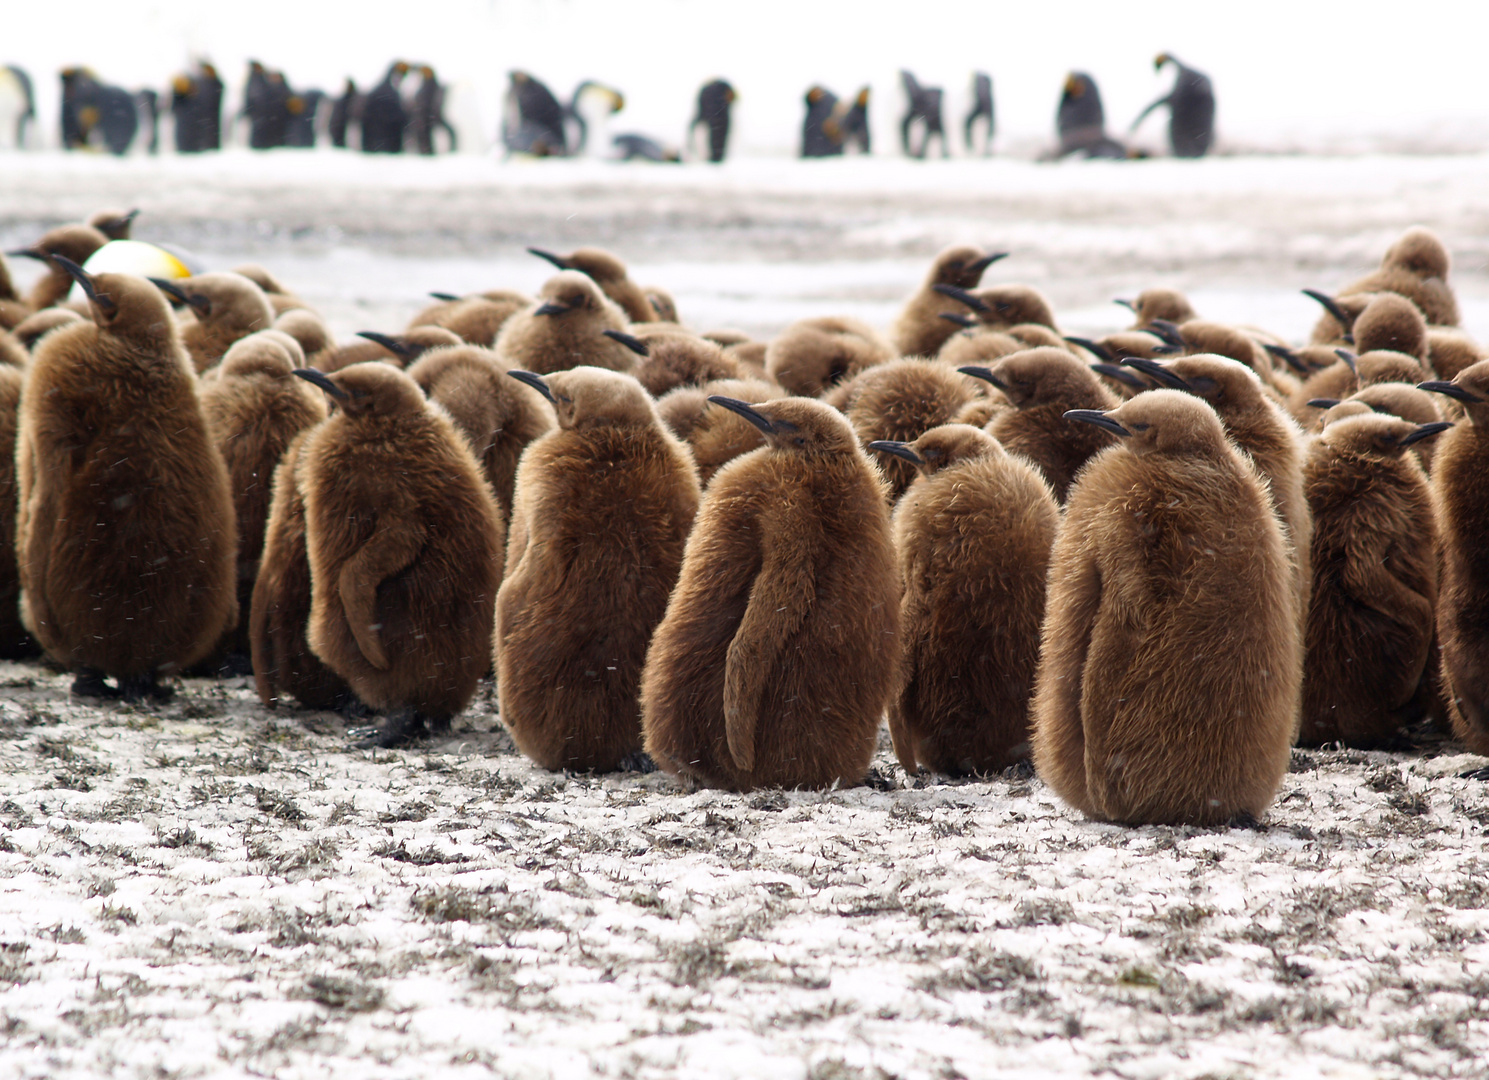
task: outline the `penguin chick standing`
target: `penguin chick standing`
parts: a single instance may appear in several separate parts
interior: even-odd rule
[[[303,449],[302,482],[312,589],[309,641],[317,656],[346,680],[362,702],[390,713],[381,729],[362,742],[366,747],[403,745],[426,727],[440,732],[470,701],[489,664],[495,594],[501,579],[505,533],[496,503],[471,452],[443,411],[427,403],[412,378],[385,363],[356,364],[330,375],[304,368],[295,373],[326,391],[336,404],[334,415],[313,430]]]
[[[933,428],[911,443],[873,441],[867,448],[905,458],[921,471],[894,513],[895,544],[904,591],[900,609],[905,646],[900,690],[888,716],[896,754],[906,771],[913,774],[920,764],[947,775],[987,774],[1029,757],[1029,704],[1038,657],[1049,556],[1059,522],[1059,509],[1047,484],[1030,465],[1006,453],[993,438],[978,428],[956,424]]]
[[[157,678],[175,673],[204,658],[236,620],[236,528],[227,470],[210,437],[185,351],[165,299],[150,281],[126,275],[89,275],[71,261],[59,260],[86,292],[93,320],[60,327],[40,341],[26,380],[18,443],[20,502],[17,536],[25,623],[52,658],[78,672],[74,693],[111,694],[102,676],[114,676],[126,699],[157,693]]]
[[[73,224],[61,226],[48,232],[31,247],[7,252],[12,257],[28,257],[48,264],[48,272],[35,282],[25,300],[33,312],[59,304],[68,297],[74,282],[66,268],[51,257],[57,255],[80,266],[109,241],[108,237],[90,225]]]
[[[885,489],[843,417],[822,402],[792,397],[753,405],[717,396],[713,402],[736,411],[763,431],[768,445],[731,462],[713,476],[687,544],[679,582],[651,644],[641,685],[646,750],[664,771],[703,784],[741,790],[767,786],[819,788],[859,782],[870,764],[882,715],[894,691],[900,650],[897,575]]]
[[[1220,824],[1246,813],[1258,817],[1269,803],[1288,765],[1301,672],[1298,622],[1294,615],[1292,575],[1281,531],[1262,478],[1228,441],[1215,411],[1198,398],[1165,388],[1140,395],[1112,411],[1072,411],[1071,420],[1102,426],[1123,442],[1095,459],[1073,487],[1053,551],[1033,712],[1035,769],[1060,797],[1090,817],[1127,823]]]
[[[1311,443],[1305,467],[1305,484],[1314,522],[1312,557],[1314,586],[1308,614],[1301,745],[1316,745],[1337,741],[1360,747],[1375,746],[1427,710],[1420,697],[1432,674],[1426,669],[1434,636],[1437,589],[1436,529],[1427,479],[1408,447],[1451,426],[1441,422],[1419,426],[1389,415],[1350,417],[1328,425]]]
[[[502,327],[494,346],[505,368],[546,374],[579,366],[594,366],[628,373],[635,367],[637,356],[629,347],[605,335],[606,330],[624,333],[629,323],[619,307],[607,298],[593,280],[578,271],[566,270],[545,282],[534,305],[508,318]]]
[[[521,750],[544,768],[608,772],[642,747],[638,686],[649,642],[675,584],[700,497],[697,475],[687,448],[664,427],[649,396],[634,377],[597,368],[581,367],[543,377],[516,371],[511,375],[551,397],[560,427],[532,443],[519,467],[506,575],[497,600],[495,651],[501,718]]]
[[[275,319],[274,311],[262,289],[245,276],[229,271],[197,275],[176,281],[156,280],[156,284],[169,295],[187,305],[192,317],[183,322],[181,336],[197,372],[201,373],[219,362],[233,343],[249,335],[271,327]]]
[[[538,248],[528,248],[529,252],[549,262],[562,271],[575,271],[590,277],[611,301],[621,308],[629,322],[640,323],[656,321],[658,317],[644,290],[629,279],[627,267],[621,260],[609,252],[599,248],[581,248],[564,257]]]
[[[954,246],[943,251],[936,258],[924,283],[909,299],[892,332],[893,344],[901,356],[934,356],[945,342],[958,330],[958,323],[939,317],[944,314],[959,315],[966,309],[961,302],[935,289],[935,285],[947,285],[965,290],[976,289],[987,267],[1006,256],[1007,252],[987,253],[969,246]]]
[[[759,430],[749,421],[727,407],[711,402],[710,397],[720,396],[756,402],[768,401],[787,396],[777,384],[760,379],[719,380],[702,387],[681,386],[661,398],[657,404],[659,414],[670,430],[689,444],[701,483],[706,487],[717,470],[733,459],[759,447]]]

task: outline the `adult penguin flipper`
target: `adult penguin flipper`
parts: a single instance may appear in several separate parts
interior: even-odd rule
[[[1129,128],[1129,133],[1135,132],[1148,115],[1160,107],[1171,105],[1172,101],[1172,94],[1170,93],[1159,98],[1147,106],[1132,123]]]
[[[389,670],[391,663],[382,647],[377,627],[376,596],[381,583],[411,565],[424,545],[426,529],[410,515],[389,515],[381,521],[373,534],[343,566],[338,581],[338,592],[348,626],[363,656],[371,666],[381,671]]]

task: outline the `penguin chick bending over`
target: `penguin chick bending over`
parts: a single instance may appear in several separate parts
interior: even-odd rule
[[[764,358],[767,375],[793,395],[815,397],[837,386],[867,368],[894,359],[894,349],[883,336],[859,320],[847,317],[824,317],[801,320],[792,324],[768,344]]]
[[[767,445],[729,463],[713,476],[686,546],[680,578],[648,652],[641,695],[646,750],[663,770],[692,782],[738,790],[770,786],[822,788],[861,781],[871,761],[882,716],[894,692],[899,655],[899,588],[885,489],[844,418],[822,402],[794,397],[753,404],[716,396],[714,402],[739,413],[763,432]]]
[[[629,278],[627,268],[621,260],[610,252],[597,248],[581,248],[565,256],[530,247],[528,252],[549,262],[562,271],[576,271],[592,279],[609,299],[621,308],[629,322],[638,323],[656,321],[659,317],[644,290]]]
[[[624,344],[605,335],[606,330],[625,333],[629,322],[619,307],[607,298],[593,280],[578,271],[564,271],[545,282],[534,305],[510,317],[503,325],[494,346],[503,367],[545,374],[580,366],[600,367],[628,373],[636,367],[637,354]]]
[[[1046,482],[1031,466],[1009,454],[986,432],[966,424],[934,427],[912,442],[874,441],[867,448],[901,457],[921,471],[894,511],[894,534],[903,590],[900,613],[904,647],[900,689],[889,711],[889,725],[897,757],[911,775],[920,766],[949,775],[988,774],[1029,757],[1029,706],[1038,654],[1050,552],[1059,522],[1059,509]]]
[[[362,741],[361,746],[400,746],[424,732],[448,730],[449,720],[467,706],[489,664],[495,596],[502,574],[505,532],[498,508],[471,452],[446,414],[428,403],[410,376],[384,363],[364,363],[331,374],[300,368],[296,374],[327,392],[336,411],[307,438],[300,475],[312,585],[309,639],[314,652],[370,707],[389,713],[382,727]]]
[[[560,425],[530,445],[519,466],[506,574],[497,599],[495,653],[501,719],[524,754],[550,770],[609,771],[640,751],[642,740],[638,691],[647,648],[675,585],[701,493],[688,449],[663,425],[648,394],[634,377],[598,368],[581,367],[544,376],[518,371],[510,375],[551,398]]]
[[[965,290],[976,289],[987,266],[1007,256],[1006,252],[985,253],[974,247],[959,244],[942,251],[936,258],[923,284],[908,300],[892,331],[893,345],[900,356],[934,356],[949,337],[958,331],[958,323],[939,317],[945,314],[960,315],[966,307],[956,299],[936,290],[935,285],[946,285]]]
[[[1262,478],[1227,439],[1216,412],[1195,396],[1167,389],[1142,394],[1110,411],[1078,410],[1069,419],[1102,427],[1123,441],[1091,462],[1072,489],[1053,551],[1033,712],[1036,771],[1060,797],[1090,817],[1132,824],[1221,824],[1243,815],[1259,816],[1273,796],[1288,766],[1302,667],[1291,572],[1280,527]]]

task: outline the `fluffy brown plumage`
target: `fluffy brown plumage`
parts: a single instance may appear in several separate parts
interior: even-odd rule
[[[545,768],[607,771],[641,749],[639,685],[648,644],[667,607],[699,501],[699,484],[688,450],[662,423],[648,394],[632,376],[583,366],[537,379],[552,395],[560,426],[534,442],[520,464],[505,578],[497,600],[495,650],[501,718],[521,750]]]
[[[511,316],[533,304],[532,298],[521,293],[508,291],[495,291],[440,302],[425,309],[410,321],[409,329],[425,325],[439,326],[451,331],[468,344],[492,347],[501,328]]]
[[[551,278],[541,288],[537,302],[505,321],[494,347],[506,369],[517,369],[546,374],[579,366],[596,366],[627,373],[635,369],[637,355],[625,345],[604,335],[606,330],[624,333],[629,323],[623,311],[607,298],[598,285],[584,274],[570,269]]]
[[[754,402],[768,401],[786,397],[785,391],[775,383],[761,379],[719,380],[702,387],[681,387],[667,394],[657,402],[658,413],[672,432],[689,444],[702,484],[706,487],[718,469],[733,459],[758,448],[760,444],[759,430],[733,410],[708,401],[714,395]]]
[[[59,255],[80,266],[109,241],[108,237],[92,226],[72,223],[46,232],[32,247],[11,251],[6,254],[35,259],[47,264],[47,272],[34,283],[26,298],[26,304],[33,311],[51,307],[65,300],[75,282],[62,264],[51,259],[50,255]]]
[[[1305,430],[1314,427],[1320,408],[1308,403],[1317,400],[1341,400],[1366,387],[1383,383],[1396,382],[1412,385],[1427,377],[1427,372],[1417,360],[1403,353],[1376,351],[1353,356],[1343,356],[1332,366],[1319,371],[1309,377],[1290,398],[1287,408]]]
[[[253,333],[270,328],[276,316],[262,288],[247,278],[234,272],[213,272],[179,280],[158,282],[161,288],[187,305],[182,317],[181,336],[198,374],[217,364],[233,343]]]
[[[868,369],[852,381],[843,410],[861,443],[879,440],[910,442],[931,429],[951,422],[977,397],[977,384],[941,361],[907,357]],[[891,500],[897,500],[918,474],[915,465],[891,454],[878,462],[889,483]]]
[[[894,346],[900,356],[934,356],[946,340],[959,330],[957,322],[940,318],[943,314],[959,315],[965,313],[965,306],[958,300],[935,289],[939,285],[969,290],[979,286],[984,271],[993,262],[1005,257],[1006,253],[986,253],[968,245],[957,245],[944,250],[936,257],[924,282],[908,300],[890,333]]]
[[[282,331],[295,339],[300,346],[306,361],[306,366],[320,368],[327,360],[336,347],[330,331],[320,316],[305,308],[296,308],[284,312],[276,317],[272,328]]]
[[[746,375],[742,365],[730,356],[716,343],[688,334],[667,334],[644,339],[646,354],[640,358],[634,374],[650,395],[657,399],[680,386],[702,386],[715,381],[740,378]]]
[[[1132,330],[1144,330],[1151,326],[1156,319],[1182,325],[1199,317],[1185,295],[1177,290],[1160,286],[1143,290],[1134,300],[1120,299],[1114,302],[1127,307],[1134,313],[1135,321]]]
[[[0,457],[0,658],[13,659],[34,654],[36,647],[22,622],[19,604],[20,581],[16,555],[16,525],[18,502],[15,453],[2,453]],[[0,365],[0,445],[13,448],[16,443],[20,401],[25,375],[20,368]]]
[[[415,362],[429,349],[464,344],[454,333],[442,327],[425,325],[410,329],[400,334],[387,335],[368,331],[358,333],[365,340],[343,344],[322,353],[318,369],[329,374],[355,364],[370,362],[380,362],[399,368],[404,368]]]
[[[893,692],[899,654],[898,581],[885,490],[843,417],[821,402],[790,397],[755,405],[719,398],[765,431],[767,446],[737,459],[714,475],[687,543],[680,578],[648,654],[641,687],[646,750],[664,770],[695,782],[741,790],[764,786],[819,787],[860,781],[870,764],[881,719]]]
[[[851,378],[866,368],[886,362],[895,356],[893,346],[875,330],[858,320],[846,317],[824,317],[802,320],[792,324],[766,346],[765,363],[767,375],[793,395],[814,397]]]
[[[1322,412],[1315,430],[1320,431],[1329,424],[1350,416],[1377,413],[1395,416],[1417,425],[1439,422],[1445,418],[1433,395],[1408,384],[1387,381],[1366,387]],[[1430,476],[1435,449],[1442,439],[1424,439],[1412,444],[1411,448],[1423,470]]]
[[[75,269],[90,296],[93,320],[60,328],[42,339],[30,367],[24,395],[18,453],[20,496],[18,543],[25,623],[54,659],[81,672],[78,692],[102,692],[100,672],[116,677],[129,697],[152,692],[158,676],[172,674],[205,657],[237,617],[235,570],[237,539],[227,470],[209,435],[187,356],[165,299],[154,285],[138,277],[108,274],[91,277]]]
[[[657,320],[658,316],[645,291],[630,279],[625,264],[613,254],[598,248],[581,248],[567,255],[560,255],[530,247],[528,251],[546,260],[561,270],[577,272],[593,280],[606,296],[623,311],[627,320],[634,323],[643,323]]]
[[[34,351],[41,338],[59,327],[86,321],[80,314],[67,308],[52,307],[40,310],[28,316],[14,327],[13,336],[29,351]]]
[[[992,772],[1029,757],[1029,703],[1038,656],[1050,551],[1059,522],[1059,511],[1048,485],[1031,466],[1008,454],[984,431],[966,424],[932,428],[911,443],[871,442],[870,448],[912,460],[921,474],[905,493],[894,513],[895,544],[903,590],[900,615],[904,646],[900,688],[889,712],[891,734],[900,763],[912,775],[919,766],[950,775]]]
[[[1154,390],[1104,414],[1085,413],[1086,418],[1122,425],[1122,443],[1097,457],[1074,485],[1053,550],[1034,706],[1034,760],[1038,772],[1060,797],[1089,816],[1121,822],[1215,824],[1263,812],[1287,769],[1301,670],[1298,623],[1294,615],[1291,572],[1281,530],[1260,476],[1225,437],[1221,421],[1204,401],[1174,390]]]

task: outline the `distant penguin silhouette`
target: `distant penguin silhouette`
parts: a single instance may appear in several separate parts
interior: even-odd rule
[[[894,691],[899,652],[898,584],[888,510],[882,486],[844,418],[822,402],[791,398],[753,404],[715,397],[760,428],[768,445],[731,462],[713,476],[686,547],[680,578],[648,652],[641,693],[646,750],[663,770],[694,782],[738,790],[769,786],[819,788],[859,782],[870,764],[882,716]]]
[[[790,393],[803,396],[815,396],[837,386],[866,368],[894,358],[895,350],[877,331],[858,320],[846,317],[823,317],[803,320],[790,325],[768,345],[765,358],[767,374]]]
[[[973,74],[972,87],[973,106],[964,120],[964,134],[967,151],[972,154],[977,151],[975,134],[980,121],[982,125],[981,155],[990,156],[996,129],[996,119],[992,78],[982,71]]]
[[[362,101],[361,150],[367,153],[402,153],[404,135],[409,120],[400,92],[401,82],[409,70],[409,65],[400,60],[391,65],[380,82],[367,92]]]
[[[0,110],[9,111],[4,119],[13,126],[5,135],[13,135],[12,148],[18,150],[27,149],[27,128],[35,124],[36,115],[33,83],[28,73],[17,65],[0,66]]]
[[[289,104],[292,92],[283,74],[268,69],[258,61],[251,61],[240,117],[246,117],[249,123],[249,146],[253,149],[270,149],[284,146],[286,142],[286,130],[290,119]]]
[[[221,149],[221,119],[224,84],[213,65],[204,61],[198,63],[194,73],[177,75],[172,84],[171,111],[173,120],[175,145],[178,153],[198,153]]]
[[[509,73],[509,86],[506,94],[502,132],[503,143],[508,153],[524,153],[539,156],[567,156],[569,149],[565,127],[567,111],[547,86],[527,72],[515,70]]]
[[[871,154],[871,132],[868,113],[870,98],[870,89],[864,86],[855,97],[853,103],[830,119],[829,124],[835,126],[840,134],[843,152],[856,148],[858,152],[866,156]]]
[[[934,356],[946,341],[962,326],[962,322],[943,318],[946,314],[959,315],[966,311],[964,302],[937,290],[938,284],[969,291],[977,288],[987,267],[1007,256],[1006,252],[986,253],[976,247],[957,245],[943,250],[935,259],[923,284],[908,300],[892,330],[892,339],[900,355]]]
[[[1066,78],[1057,112],[1056,126],[1059,143],[1058,157],[1080,152],[1088,158],[1106,158],[1121,159],[1127,156],[1125,146],[1106,135],[1104,109],[1099,90],[1093,78],[1084,72],[1071,72]]]
[[[1170,112],[1169,139],[1174,157],[1195,158],[1204,156],[1212,146],[1214,134],[1215,102],[1212,84],[1208,76],[1187,66],[1169,53],[1161,53],[1154,59],[1154,71],[1160,71],[1164,65],[1172,63],[1178,75],[1170,92],[1148,105],[1132,124],[1133,132],[1154,109],[1167,106]]]
[[[338,148],[346,148],[349,144],[349,135],[354,126],[360,127],[362,112],[362,96],[353,79],[347,78],[339,95],[334,98],[328,115],[327,132],[331,145]]]
[[[93,146],[119,156],[126,154],[135,140],[139,127],[139,108],[135,96],[122,88],[102,83],[91,70],[81,68],[68,68],[61,71],[62,94],[62,140],[64,149],[78,149]]]
[[[1029,706],[1039,648],[1049,556],[1059,522],[1059,511],[1047,484],[1026,462],[1006,453],[989,434],[964,424],[931,428],[912,443],[870,442],[867,448],[906,459],[921,472],[895,509],[894,532],[903,590],[901,622],[905,645],[900,690],[888,716],[896,754],[906,771],[913,774],[919,765],[950,775],[990,774],[1029,756]]]
[[[803,122],[800,158],[817,158],[842,155],[843,151],[843,140],[840,120],[837,115],[839,101],[834,93],[819,85],[810,88],[805,96],[806,115]]]
[[[438,132],[443,130],[448,138],[448,152],[458,152],[458,135],[443,113],[447,87],[440,83],[432,66],[424,65],[418,69],[421,80],[420,85],[414,95],[408,121],[415,152],[425,155],[432,155],[436,152],[435,139]]]
[[[1127,823],[1217,824],[1264,812],[1287,769],[1302,670],[1292,579],[1281,530],[1261,478],[1226,439],[1219,419],[1204,401],[1174,390],[1154,390],[1109,411],[1074,411],[1070,419],[1104,426],[1123,442],[1094,460],[1073,487],[1053,550],[1034,706],[1034,763],[1039,774],[1061,798],[1090,817]]]
[[[701,125],[707,129],[707,161],[718,163],[725,159],[730,131],[732,107],[738,95],[726,80],[716,79],[705,83],[699,92],[695,114],[689,126],[689,137]]]
[[[507,370],[515,368],[545,374],[580,366],[595,366],[629,372],[636,366],[637,355],[628,346],[605,335],[607,330],[625,334],[628,323],[621,309],[609,300],[590,276],[568,269],[545,282],[534,305],[508,318],[502,327],[494,346]]]
[[[942,158],[949,157],[949,148],[943,123],[942,102],[944,91],[939,87],[924,87],[909,70],[901,70],[900,77],[907,100],[907,111],[900,124],[902,151],[908,157],[922,160],[927,156],[932,139],[939,139]],[[911,141],[918,128],[919,142]]]
[[[286,101],[285,106],[288,115],[286,120],[284,146],[294,148],[314,148],[318,135],[318,118],[321,106],[327,95],[319,89],[308,89],[292,93]]]
[[[579,271],[594,280],[608,298],[620,307],[631,322],[640,323],[656,321],[657,315],[642,289],[630,279],[625,264],[610,252],[596,248],[581,248],[567,255],[558,255],[539,248],[527,248],[530,253],[549,262],[560,270]]]
[[[675,584],[699,500],[698,479],[686,447],[662,425],[650,398],[634,377],[602,369],[581,367],[543,377],[515,371],[512,375],[551,396],[560,426],[531,444],[519,467],[507,570],[497,601],[495,649],[501,718],[521,750],[545,768],[607,771],[641,749],[639,684],[647,647]]]

